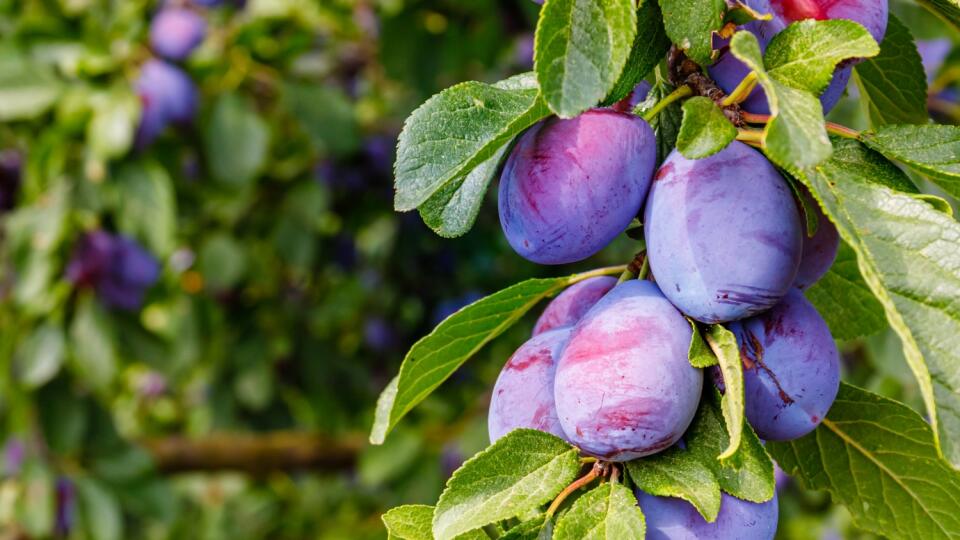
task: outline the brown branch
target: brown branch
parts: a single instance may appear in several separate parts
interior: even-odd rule
[[[725,92],[711,79],[705,74],[700,66],[686,56],[682,50],[674,46],[669,50],[668,59],[669,77],[671,84],[678,87],[684,85],[689,86],[695,95],[707,97],[720,106],[727,118],[737,127],[743,127],[745,123],[741,116],[741,110],[738,104],[732,104],[724,107],[720,104],[726,96]]]

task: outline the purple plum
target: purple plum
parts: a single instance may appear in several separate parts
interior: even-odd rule
[[[552,301],[543,312],[534,327],[533,336],[551,330],[575,325],[586,313],[594,305],[617,284],[618,279],[610,276],[598,276],[580,282],[566,289]]]
[[[775,14],[788,24],[794,22],[807,19],[825,20],[834,19],[848,19],[863,25],[878,43],[882,42],[885,35],[888,18],[888,0],[769,0]]]
[[[601,250],[626,228],[639,211],[649,188],[656,157],[655,135],[649,125],[639,117],[607,109],[594,109],[568,120],[550,118],[532,127],[521,137],[505,165],[499,189],[499,216],[506,238],[517,253],[531,261],[542,264],[563,264],[582,260]]]
[[[832,265],[836,257],[840,241],[839,234],[835,226],[823,212],[819,204],[812,196],[806,188],[801,186],[801,194],[808,202],[807,206],[814,208],[817,215],[818,225],[816,233],[811,237],[804,234],[802,254],[800,263],[794,285],[802,290],[808,288],[825,275]]]
[[[566,438],[558,420],[554,399],[554,378],[558,359],[570,336],[571,328],[562,328],[537,335],[530,339],[515,352],[504,366],[495,384],[489,409],[488,428],[491,444],[514,429],[523,428],[536,429]]]
[[[144,64],[136,84],[136,89],[141,101],[142,115],[137,135],[137,146],[142,148],[150,144],[171,123],[185,124],[190,122],[193,118],[197,107],[198,95],[196,87],[187,74],[178,68],[161,60],[151,59]]]
[[[720,509],[715,521],[711,523],[706,522],[693,505],[682,499],[670,497],[657,497],[638,490],[636,494],[639,505],[645,516],[647,529],[646,540],[772,540],[776,534],[779,514],[777,497],[763,503],[749,502],[722,492]]]
[[[674,149],[657,173],[646,205],[644,230],[651,270],[663,292],[677,308],[694,319],[707,323],[725,322],[744,318],[771,308],[787,293],[797,273],[803,242],[803,229],[792,191],[786,182],[760,152],[736,140],[722,151],[705,159],[689,160]]]
[[[150,44],[154,51],[159,55],[170,60],[178,61],[188,57],[193,50],[203,42],[207,28],[206,20],[198,13],[190,9],[184,8],[167,7],[158,12],[152,20],[150,30]]]
[[[799,290],[793,288],[777,306],[760,316],[730,324],[729,328],[736,335],[744,368],[746,417],[761,439],[779,441],[796,439],[812,431],[827,414],[837,394],[839,386],[839,353],[825,321]]]
[[[946,38],[923,40],[917,40],[916,44],[919,53],[921,57],[928,83],[931,83],[939,72],[953,47],[952,41]]]
[[[569,342],[561,355],[557,368],[554,394],[560,423],[569,440],[588,454],[610,461],[626,461],[662,451],[678,441],[689,425],[697,409],[703,384],[703,373],[688,363],[687,352],[691,337],[690,323],[669,302],[653,282],[640,280],[631,280],[618,285],[598,302],[573,328]]]
[[[612,105],[612,108],[618,111],[626,113],[632,113],[635,108],[646,99],[653,86],[648,82],[644,80],[635,86],[628,95],[616,103]]]
[[[129,311],[137,310],[142,303],[145,292],[159,280],[160,266],[155,257],[130,238],[112,235],[104,231],[94,231],[83,235],[74,251],[66,272],[67,279],[79,287],[91,287],[95,289],[99,298],[108,306]]]

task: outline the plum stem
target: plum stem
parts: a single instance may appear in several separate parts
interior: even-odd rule
[[[642,118],[649,123],[657,115],[665,108],[676,101],[692,94],[692,90],[688,85],[684,85],[677,88],[657,103],[649,110],[642,115]]]
[[[565,499],[574,492],[590,483],[606,471],[606,466],[603,462],[597,461],[586,475],[576,480],[566,487],[554,500],[551,504],[546,513],[548,519],[553,516]]]
[[[736,138],[737,140],[752,145],[750,146],[762,147],[763,144],[764,134],[762,130],[752,129],[739,129]]]
[[[832,122],[825,122],[826,129],[829,133],[843,137],[853,139],[859,139],[860,133],[854,129]],[[771,119],[771,115],[751,113],[744,111],[740,114],[745,122],[753,124],[767,124]]]
[[[739,104],[746,100],[758,84],[758,78],[755,71],[751,71],[738,85],[737,87],[720,102],[720,107],[728,107],[732,105]]]
[[[637,279],[643,280],[648,276],[650,267],[649,261],[649,257],[644,257],[641,267],[637,275]]]

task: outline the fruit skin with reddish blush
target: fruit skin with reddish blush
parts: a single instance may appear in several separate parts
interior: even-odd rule
[[[618,285],[594,306],[575,327],[558,363],[554,391],[560,423],[569,440],[588,454],[610,461],[626,461],[661,451],[676,443],[688,427],[697,409],[702,389],[703,373],[689,364],[687,352],[691,337],[691,326],[651,281],[631,280]]]
[[[806,198],[807,204],[803,208],[813,208],[816,213],[818,226],[813,236],[804,235],[801,260],[794,285],[801,290],[808,288],[815,283],[827,273],[835,260],[838,251],[840,238],[836,227],[823,212],[819,204],[812,196],[806,188],[800,186],[800,196]]]
[[[706,522],[693,505],[682,499],[669,497],[657,497],[638,490],[636,494],[639,505],[645,516],[647,529],[646,540],[771,540],[775,537],[778,521],[778,505],[776,493],[770,501],[759,503],[746,501],[722,492],[720,509],[715,521],[711,523]]]
[[[736,335],[744,369],[745,393],[745,413],[750,424],[762,439],[780,441],[796,439],[812,431],[824,418],[832,405],[839,388],[839,353],[825,321],[799,290],[793,289],[777,306],[760,316],[730,324],[729,329]]]
[[[888,18],[888,0],[769,0],[774,13],[787,24],[807,19],[823,20],[838,19],[847,19],[858,23],[865,27],[878,43],[882,42],[885,35]]]
[[[519,140],[505,164],[499,189],[499,216],[506,238],[516,252],[530,261],[541,264],[563,264],[583,260],[601,250],[626,228],[639,211],[648,191],[656,160],[655,136],[649,125],[642,118],[608,109],[593,109],[571,119],[550,118],[530,128]]]
[[[674,149],[657,173],[646,205],[644,230],[651,270],[663,292],[678,309],[695,319],[707,323],[727,322],[757,314],[775,305],[791,287],[799,265],[803,239],[803,228],[791,188],[764,156],[749,146],[735,141],[718,154],[699,160],[689,160]]]
[[[533,332],[534,336],[553,329],[572,326],[578,322],[587,312],[594,305],[617,284],[617,279],[610,276],[598,276],[580,282],[566,289],[552,301],[543,312],[535,325]]]
[[[553,394],[554,378],[558,357],[569,339],[571,331],[568,327],[545,332],[530,339],[515,352],[504,366],[494,386],[488,417],[488,430],[491,443],[517,428],[535,429],[566,438],[557,417]]]

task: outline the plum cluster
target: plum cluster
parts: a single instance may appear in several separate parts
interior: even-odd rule
[[[706,324],[722,324],[736,336],[745,380],[745,414],[751,426],[763,440],[792,440],[813,431],[827,413],[839,389],[839,354],[826,322],[802,293],[828,271],[838,251],[839,233],[804,186],[793,185],[757,150],[738,141],[706,159],[690,160],[675,150],[657,168],[654,130],[623,104],[591,110],[573,119],[550,118],[532,127],[519,138],[504,167],[499,188],[499,216],[507,241],[519,255],[539,264],[563,264],[584,260],[602,249],[641,216],[651,280],[593,277],[564,290],[543,312],[530,339],[507,361],[494,387],[488,415],[491,442],[519,427],[532,428],[555,434],[601,460],[620,462],[648,456],[680,443],[701,401],[705,374],[687,360],[692,331],[690,320]],[[707,524],[688,502],[638,493],[638,500],[647,517],[648,538],[772,538],[776,530],[777,500],[759,504],[724,495],[718,520]],[[773,16],[746,24],[764,46],[789,23],[803,19],[850,18],[864,25],[879,42],[883,38],[887,17],[886,0],[748,0],[750,7]],[[718,61],[707,71],[723,89],[731,92],[749,72],[718,40]],[[821,99],[826,111],[836,103],[849,80],[851,65],[841,65]],[[769,113],[762,89],[756,90],[743,105],[750,112]],[[720,369],[711,368],[708,381],[725,391]],[[818,224],[809,232],[807,222]]]
[[[76,245],[66,271],[66,278],[78,288],[88,287],[93,289],[104,304],[110,307],[128,311],[136,310],[141,306],[146,291],[158,281],[160,273],[160,265],[156,258],[131,238],[121,235],[115,235],[102,230],[95,230],[84,234]]]

